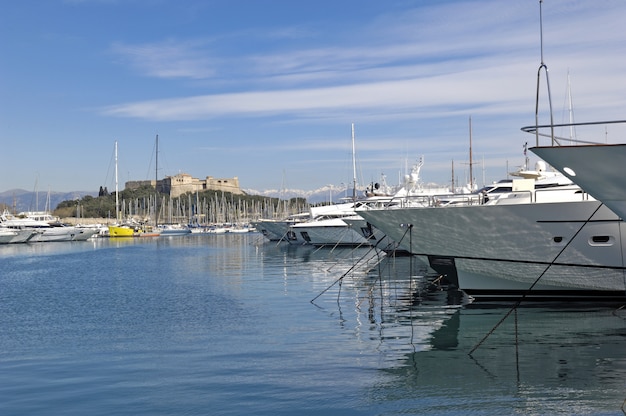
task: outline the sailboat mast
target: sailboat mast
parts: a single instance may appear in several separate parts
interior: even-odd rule
[[[357,184],[356,171],[356,166],[355,145],[355,137],[354,128],[354,124],[353,122],[351,126],[352,134],[352,152],[353,174],[353,201],[356,201],[356,188]]]
[[[155,190],[157,189],[158,173],[158,133],[156,136],[156,141],[155,160]]]
[[[455,181],[454,166],[454,160],[452,160],[451,165],[451,189],[452,193],[456,193]]]
[[[158,207],[158,134],[156,135],[155,154],[155,217],[154,222],[155,220],[155,226],[159,225],[158,224],[158,214],[159,216]]]
[[[114,153],[115,159],[115,193],[116,220],[118,221],[120,220],[119,215],[119,200],[118,179],[118,143],[116,139],[115,144],[115,149]]]

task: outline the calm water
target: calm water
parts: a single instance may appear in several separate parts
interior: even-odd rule
[[[99,240],[81,243],[45,243],[0,247],[0,415],[341,415],[594,414],[619,415],[626,396],[626,313],[610,307],[523,307],[503,322],[470,357],[469,353],[508,311],[508,307],[478,308],[437,286],[419,262],[406,258],[387,260],[372,268],[364,262],[369,250],[319,250],[264,242],[259,234],[190,236],[155,239]]]

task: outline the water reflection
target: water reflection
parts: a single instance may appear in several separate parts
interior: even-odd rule
[[[87,392],[74,414],[84,414],[95,408],[107,415],[128,404],[128,393],[141,397],[138,414],[177,413],[164,402],[183,402],[191,414],[205,414],[207,408],[236,413],[292,414],[308,408],[312,414],[330,414],[329,409],[357,409],[362,414],[617,414],[626,394],[626,317],[624,312],[606,308],[526,307],[509,316],[471,356],[467,355],[509,310],[503,305],[488,308],[467,303],[465,296],[448,288],[422,263],[413,258],[380,257],[366,249],[319,250],[313,247],[259,243],[254,235],[206,235],[164,239],[115,239],[68,245],[64,243],[23,247],[15,257],[3,259],[1,274],[4,366],[7,382],[0,386],[15,410],[34,400],[49,413],[67,414],[65,403],[76,405],[76,390]],[[38,249],[43,256],[26,257]],[[292,406],[285,413],[285,397]]]
[[[372,402],[386,409],[393,408],[396,400],[404,398],[400,405],[404,412],[419,414],[439,414],[456,407],[459,412],[486,414],[504,412],[530,414],[615,414],[619,412],[626,396],[626,311],[586,304],[569,306],[551,304],[522,306],[497,325],[510,310],[511,305],[478,305],[469,303],[462,293],[446,287],[423,263],[411,258],[385,258],[374,267],[360,274],[343,276],[338,270],[333,276],[342,282],[315,300],[315,305],[338,323],[339,328],[380,354],[379,369],[382,376],[369,393]],[[302,262],[329,269],[329,253],[315,252],[297,253]],[[411,408],[407,408],[406,397],[412,397]]]
[[[429,343],[431,348],[406,354],[401,365],[381,370],[392,377],[376,386],[373,393],[378,401],[387,401],[410,391],[416,396],[431,397],[435,391],[446,397],[454,397],[465,410],[486,413],[501,409],[503,402],[510,402],[510,409],[536,414],[596,414],[600,412],[618,413],[625,397],[624,384],[626,377],[626,314],[609,309],[577,309],[521,308],[498,328],[471,356],[467,354],[484,335],[488,333],[506,310],[464,308],[456,311],[444,324],[432,332]],[[423,403],[422,413],[437,413],[437,404]]]

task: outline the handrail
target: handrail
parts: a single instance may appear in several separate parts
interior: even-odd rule
[[[481,205],[492,199],[499,199],[502,195],[509,194],[514,194],[521,195],[528,194],[530,203],[538,203],[538,201],[550,202],[548,200],[542,199],[542,195],[557,191],[562,192],[571,191],[574,189],[569,185],[564,185],[561,187],[537,188],[530,190],[522,190],[490,193],[486,194],[482,193],[460,194],[447,193],[424,195],[412,195],[396,196],[384,201],[379,201],[379,204],[372,205],[364,204],[357,209],[357,214],[359,210],[373,210],[403,208],[422,208],[445,207],[451,205]],[[580,188],[575,188],[580,191],[581,200],[587,200],[589,195]]]
[[[526,133],[534,134],[537,136],[552,138],[553,136],[556,142],[559,146],[558,140],[566,140],[577,143],[586,144],[603,144],[602,142],[586,141],[570,138],[558,137],[554,137],[552,132],[554,128],[559,127],[593,126],[594,125],[622,124],[626,124],[626,120],[611,120],[607,121],[583,122],[571,123],[553,124],[535,125],[522,127],[521,130]],[[551,134],[539,133],[539,129],[545,129],[550,127],[551,131]],[[539,146],[538,142],[536,146]]]

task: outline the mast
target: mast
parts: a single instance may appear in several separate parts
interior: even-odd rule
[[[454,170],[454,160],[452,160],[451,165],[451,189],[452,193],[456,193],[455,187]]]
[[[156,136],[155,163],[155,226],[159,225],[158,224],[158,214],[159,216],[158,209],[158,133]]]
[[[570,135],[570,145],[571,145],[574,139],[574,127],[573,122],[574,124],[573,107],[573,103],[571,91],[571,87],[570,74],[568,69],[567,78],[567,91],[568,107],[569,119],[570,127],[569,125]]]
[[[356,190],[357,184],[356,169],[355,148],[355,137],[354,128],[354,124],[353,122],[351,127],[352,133],[352,153],[353,175],[353,202],[356,201],[356,196],[357,192]]]
[[[469,118],[469,164],[470,186],[470,192],[473,192],[474,188],[473,167],[472,143],[472,126],[471,115]]]
[[[116,139],[115,144],[114,150],[115,164],[115,197],[116,217],[116,221],[120,221],[119,214],[119,200],[118,179],[118,143]]]

